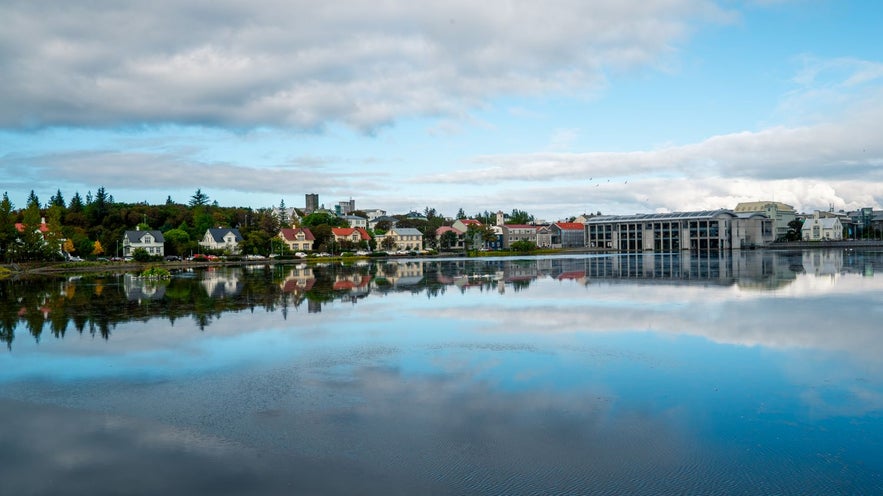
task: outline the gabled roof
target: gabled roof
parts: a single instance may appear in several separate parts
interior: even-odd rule
[[[48,225],[44,222],[41,222],[39,229],[40,232],[46,234],[49,230]],[[15,227],[18,232],[23,232],[26,226],[22,223],[15,223]]]
[[[304,240],[310,241],[314,241],[315,238],[311,231],[307,228],[283,228],[280,232],[282,238],[288,241],[297,241],[297,234],[302,232],[304,235]]]
[[[360,239],[366,241],[370,239],[370,236],[364,228],[358,227],[360,228],[332,228],[332,232],[335,237],[344,237],[348,238],[352,236],[354,232],[359,234]]]
[[[123,237],[127,238],[130,243],[140,243],[142,239],[145,235],[150,234],[154,238],[155,242],[160,243],[164,243],[164,237],[161,231],[157,230],[126,230]]]
[[[459,219],[462,223],[468,226],[469,225],[474,225],[481,226],[482,224],[481,222],[475,219]]]
[[[811,230],[814,223],[818,225],[824,229],[834,229],[838,228],[842,226],[842,224],[838,218],[826,218],[822,218],[814,219],[809,219],[803,224],[802,230]]]
[[[210,228],[206,231],[212,238],[216,243],[224,243],[224,237],[229,233],[233,233],[235,237],[235,241],[239,242],[243,240],[242,236],[238,229],[234,228]]]
[[[458,235],[462,233],[456,229],[450,226],[442,226],[435,230],[437,236],[440,236],[446,232],[453,232]]]
[[[584,224],[580,223],[572,222],[556,222],[554,225],[558,227],[559,229],[564,230],[568,230],[583,231],[585,228]]]

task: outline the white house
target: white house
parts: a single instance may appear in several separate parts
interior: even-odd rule
[[[238,229],[232,228],[209,228],[206,232],[202,240],[197,244],[209,250],[221,251],[230,254],[239,254],[239,243],[244,240]]]
[[[819,211],[816,211],[812,218],[808,218],[804,223],[802,229],[802,238],[806,241],[835,240],[839,240],[843,239],[843,227],[839,218],[835,217],[823,217]]]
[[[132,256],[135,250],[141,248],[145,250],[148,254],[162,256],[164,255],[164,238],[162,232],[157,230],[148,230],[144,231],[138,230],[132,231],[125,231],[122,246],[122,253],[124,257]]]

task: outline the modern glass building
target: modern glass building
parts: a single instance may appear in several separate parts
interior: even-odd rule
[[[763,214],[755,213],[738,214],[731,211],[722,209],[711,211],[679,212],[660,214],[642,214],[619,216],[600,216],[586,219],[586,246],[590,248],[629,252],[642,251],[671,252],[684,250],[695,251],[711,251],[750,248],[764,245],[774,240],[772,221]]]

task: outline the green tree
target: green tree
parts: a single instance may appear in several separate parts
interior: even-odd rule
[[[468,217],[467,216],[462,208],[460,208],[457,213],[456,215],[456,219],[465,219]]]
[[[33,206],[31,205],[36,205],[39,210],[40,206],[40,202],[38,197],[35,193],[34,190],[31,190],[27,199],[26,204],[29,207]]]
[[[63,196],[59,188],[56,193],[50,200],[49,205],[58,207],[65,208],[66,206]]]
[[[328,213],[320,212],[315,212],[304,217],[301,223],[302,227],[312,227],[322,225],[327,225],[333,227],[347,227],[347,224],[345,220]]]
[[[533,251],[537,249],[536,244],[528,240],[519,240],[514,242],[510,246],[511,250],[520,253],[528,253]]]
[[[458,235],[453,231],[445,231],[439,238],[439,245],[442,250],[447,250],[456,245],[458,240]]]
[[[388,220],[383,220],[375,223],[374,233],[384,233],[388,231],[392,228],[392,222]]]
[[[391,236],[387,236],[383,238],[381,244],[381,248],[387,251],[390,251],[396,248],[396,243],[395,239]]]
[[[165,232],[163,234],[170,252],[170,254],[177,255],[183,255],[187,253],[191,239],[189,235],[185,229],[176,228]]]
[[[332,241],[334,238],[331,225],[325,224],[320,224],[315,226],[309,227],[310,230],[313,234],[315,239],[314,246],[317,251],[329,251],[332,245]]]
[[[799,219],[794,219],[788,223],[788,229],[785,237],[787,241],[798,241],[802,239],[802,233],[803,221]]]
[[[471,224],[467,226],[467,231],[464,237],[466,247],[473,250],[482,248],[485,244],[496,240],[496,235],[490,227],[484,224],[480,225]]]
[[[285,199],[281,199],[278,209],[279,211],[279,223],[281,227],[289,227],[290,221],[288,217],[287,210],[284,200]]]
[[[518,209],[513,209],[509,217],[508,223],[513,224],[530,224],[534,222],[534,217],[526,212]]]
[[[28,202],[28,206],[23,213],[22,231],[18,233],[19,244],[17,243],[15,254],[15,259],[24,261],[37,260],[41,260],[46,258],[44,237],[41,228],[41,218],[39,201],[33,193],[29,198]]]
[[[191,198],[189,202],[189,207],[196,207],[205,206],[209,204],[209,196],[201,191],[201,189],[197,189],[193,196]]]
[[[146,262],[151,260],[151,256],[146,249],[142,248],[136,248],[132,253],[132,257],[134,261],[141,262]]]
[[[7,261],[11,254],[11,248],[18,234],[15,227],[15,219],[13,213],[13,203],[9,200],[7,192],[4,192],[0,201],[0,260]]]

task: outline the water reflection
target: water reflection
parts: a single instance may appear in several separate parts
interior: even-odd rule
[[[883,317],[883,252],[780,252],[759,251],[711,256],[651,255],[409,260],[342,265],[282,265],[179,272],[169,281],[146,281],[127,274],[5,282],[0,287],[0,322],[9,351],[0,355],[0,492],[15,494],[143,493],[148,494],[877,494],[883,492],[883,365],[879,323]]]
[[[319,313],[329,302],[357,302],[369,296],[403,292],[434,297],[453,289],[462,292],[473,290],[497,292],[520,291],[541,280],[574,281],[580,284],[626,284],[737,287],[741,290],[782,290],[805,278],[794,290],[811,292],[818,279],[855,275],[871,278],[883,267],[883,252],[871,251],[814,250],[800,253],[761,251],[696,254],[643,254],[513,259],[444,259],[388,261],[342,265],[338,264],[216,268],[178,273],[169,281],[146,280],[130,274],[0,282],[0,339],[11,348],[17,327],[23,325],[38,342],[46,331],[61,339],[71,328],[80,333],[88,332],[108,339],[114,327],[124,322],[162,317],[173,321],[191,317],[203,330],[225,312],[262,309],[299,309],[305,302],[308,313]],[[826,294],[832,288],[820,288]]]

